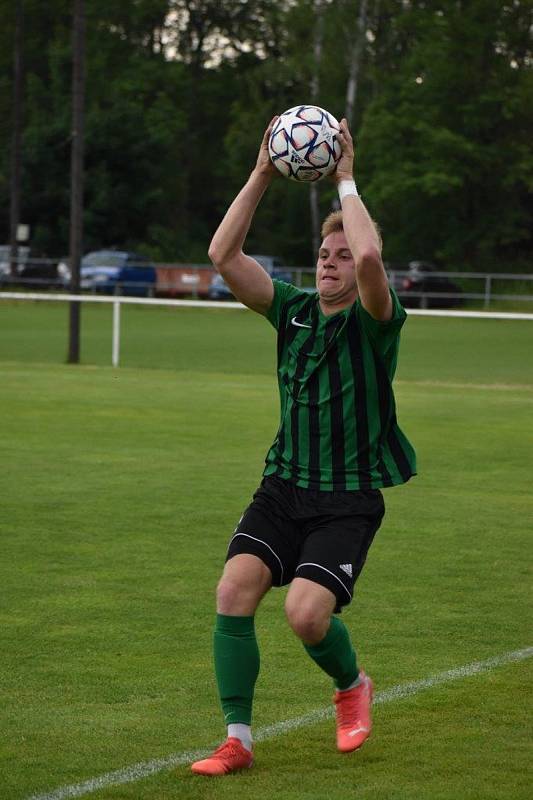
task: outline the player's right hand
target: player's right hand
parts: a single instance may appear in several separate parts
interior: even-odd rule
[[[334,181],[338,183],[342,180],[349,180],[353,179],[354,167],[354,145],[347,121],[344,117],[340,122],[340,129],[338,135],[338,140],[342,149],[341,157],[337,164],[336,169],[332,175]]]
[[[272,119],[266,129],[260,146],[255,169],[263,174],[267,174],[271,177],[278,172],[271,161],[268,148],[268,144],[271,132],[279,116],[275,115]]]

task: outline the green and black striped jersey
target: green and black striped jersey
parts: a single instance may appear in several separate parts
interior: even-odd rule
[[[284,282],[274,280],[274,300],[266,317],[278,331],[278,378],[281,408],[280,425],[274,442],[267,455],[264,476],[275,475],[293,482],[301,487],[328,491],[379,488],[403,483],[416,473],[415,451],[397,424],[392,382],[397,364],[400,330],[407,315],[392,289],[393,316],[390,321],[380,322],[371,317],[358,300],[350,307],[331,316],[322,314],[317,293],[310,294]]]

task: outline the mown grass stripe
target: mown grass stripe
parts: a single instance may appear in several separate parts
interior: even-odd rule
[[[139,763],[75,784],[64,786],[46,793],[31,796],[26,800],[64,800],[90,794],[101,789],[137,781],[155,774],[181,766],[208,755],[217,744],[205,749],[178,753],[163,758]],[[524,660],[533,656],[533,646],[505,653],[483,661],[474,662],[436,674],[427,678],[394,686],[376,693],[373,703],[380,704],[403,699],[428,689],[475,675],[510,663]],[[254,734],[255,742],[265,741],[307,725],[313,724],[332,717],[334,713],[332,706],[314,711],[308,714],[260,728]]]

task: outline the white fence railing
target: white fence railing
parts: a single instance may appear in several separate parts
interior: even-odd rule
[[[399,268],[391,263],[385,263],[390,282],[406,303],[424,308],[438,307],[453,306],[465,301],[480,303],[488,310],[494,301],[508,301],[520,304],[526,302],[533,303],[533,274],[433,271]],[[216,274],[212,264],[154,263],[150,281],[146,275],[138,282],[131,279],[131,269],[126,282],[116,278],[108,279],[105,287],[98,283],[104,276],[82,279],[82,289],[96,293],[102,289],[109,293],[132,295],[179,297],[189,296],[198,299],[210,297],[211,282]],[[28,253],[24,253],[11,264],[5,247],[0,249],[0,286],[9,290],[26,289],[37,291],[47,289],[60,291],[69,289],[67,259],[58,260],[30,258]],[[284,267],[283,271],[296,286],[307,289],[314,286],[314,267]]]
[[[451,305],[456,305],[458,301],[481,301],[485,309],[489,309],[492,302],[496,301],[525,302],[533,303],[533,274],[456,272],[440,271],[422,272],[394,269],[388,267],[387,272],[390,284],[403,299],[413,301],[422,308],[432,307],[434,301],[449,301]],[[294,284],[301,287],[313,282],[315,270],[308,268],[296,268],[291,270]],[[512,292],[512,283],[521,287],[527,287],[527,292]],[[446,302],[439,302],[439,305],[446,305]],[[410,282],[414,288],[409,287]]]
[[[87,302],[113,305],[111,361],[113,367],[118,367],[120,362],[120,335],[121,305],[134,305],[200,308],[233,309],[245,310],[246,306],[238,302],[226,302],[198,300],[187,300],[114,296],[56,293],[0,292],[0,300],[64,302]],[[511,312],[439,310],[415,309],[408,309],[408,314],[423,316],[511,320],[528,320],[533,321],[533,313]]]

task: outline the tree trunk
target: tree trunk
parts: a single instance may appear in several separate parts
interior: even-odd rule
[[[368,11],[368,0],[361,0],[359,7],[355,36],[351,52],[348,80],[346,94],[345,116],[349,126],[351,128],[353,120],[353,115],[357,97],[359,73],[364,53]]]
[[[22,155],[21,144],[23,101],[23,56],[22,49],[23,27],[23,0],[18,0],[16,6],[13,75],[13,99],[12,132],[10,164],[10,273],[13,278],[17,273],[18,251],[17,230],[20,220],[21,171]]]
[[[313,8],[315,21],[313,47],[314,65],[314,69],[310,84],[311,102],[316,104],[318,98],[320,81],[320,67],[322,56],[324,21],[324,9],[323,0],[314,0]],[[313,253],[317,254],[320,244],[320,222],[319,199],[319,191],[317,182],[310,185],[310,203],[312,242]]]
[[[72,104],[71,176],[70,219],[70,244],[69,249],[71,276],[71,293],[78,294],[80,289],[80,262],[82,250],[83,222],[83,185],[84,137],[84,101],[85,79],[85,13],[84,0],[74,0],[73,33]],[[70,307],[68,363],[79,363],[80,355],[80,319],[81,311],[79,301],[71,301]]]

